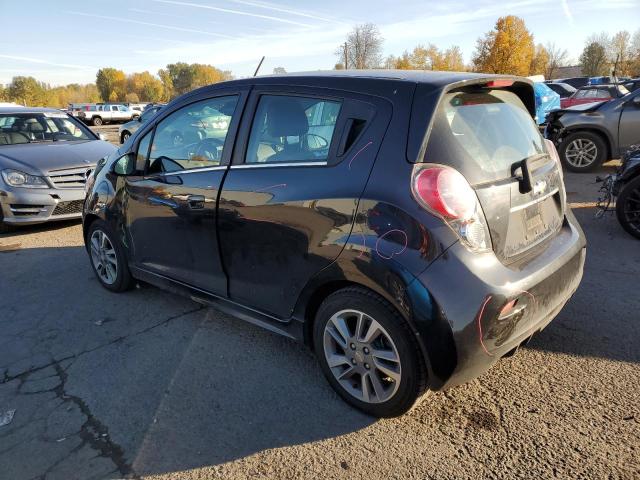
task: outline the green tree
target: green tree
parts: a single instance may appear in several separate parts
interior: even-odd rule
[[[158,75],[162,84],[162,95],[161,99],[164,101],[168,101],[172,99],[174,95],[174,90],[172,78],[170,72],[166,69],[161,69],[158,71]]]
[[[127,92],[126,74],[122,71],[111,67],[98,70],[96,77],[96,84],[101,96],[104,101],[123,101]]]
[[[40,106],[46,104],[45,93],[45,87],[43,83],[39,82],[33,77],[18,76],[13,78],[7,90],[9,99],[18,103],[30,106]]]
[[[200,64],[189,64],[182,62],[177,63],[167,65],[165,70],[161,70],[159,73],[162,83],[166,86],[170,84],[172,95],[181,95],[199,87],[231,79],[231,72],[220,70],[210,65]]]
[[[533,36],[526,27],[525,21],[516,16],[508,16],[499,18],[493,30],[486,33],[484,37],[478,39],[475,52],[472,60],[475,69],[482,72],[521,75],[528,75],[535,51]]]
[[[136,94],[140,101],[147,102],[157,102],[162,100],[163,92],[163,85],[160,80],[147,71],[144,72],[131,74],[127,79],[127,88],[128,94]]]
[[[582,73],[587,76],[599,76],[606,75],[609,69],[608,65],[606,47],[600,43],[596,42],[592,42],[586,45],[580,57],[580,62],[582,66]]]

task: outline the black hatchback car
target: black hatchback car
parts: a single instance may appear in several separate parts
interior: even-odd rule
[[[475,378],[551,322],[580,284],[585,256],[585,238],[567,203],[556,149],[542,138],[534,122],[535,103],[532,83],[524,78],[436,72],[350,71],[251,78],[207,86],[174,100],[95,170],[84,208],[84,233],[87,250],[97,277],[108,290],[123,291],[136,279],[175,291],[312,346],[330,384],[349,403],[375,416],[395,416],[407,411],[426,389],[439,390]]]

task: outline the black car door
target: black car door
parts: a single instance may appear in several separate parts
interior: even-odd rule
[[[195,98],[187,104],[171,108],[155,122],[154,128],[146,133],[138,144],[138,168],[143,169],[144,175],[127,177],[126,221],[133,252],[134,266],[216,294],[226,296],[227,280],[220,261],[216,227],[217,195],[228,165],[237,126],[247,94],[245,90],[219,91],[213,96]]]
[[[219,202],[219,235],[223,260],[229,279],[229,296],[233,300],[284,320],[290,316],[299,294],[311,277],[332,262],[340,253],[350,233],[358,201],[376,157],[391,115],[391,105],[387,102],[377,98],[307,87],[254,87],[247,106],[232,164],[225,179]]]

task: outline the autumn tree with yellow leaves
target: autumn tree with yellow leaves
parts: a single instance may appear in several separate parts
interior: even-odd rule
[[[478,39],[475,52],[472,59],[474,69],[481,72],[502,74],[529,75],[536,52],[534,44],[533,36],[526,27],[524,20],[516,16],[509,15],[498,19],[493,30]]]

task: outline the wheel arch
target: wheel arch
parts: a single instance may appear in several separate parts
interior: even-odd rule
[[[585,132],[597,135],[602,139],[605,145],[606,153],[605,162],[613,157],[613,140],[610,136],[608,132],[604,129],[594,126],[578,126],[570,127],[566,128],[563,136],[565,137],[572,134],[581,132]]]
[[[302,335],[304,343],[313,349],[313,331],[316,314],[324,299],[335,292],[347,287],[357,287],[370,291],[388,301],[407,323],[418,344],[422,358],[427,368],[429,389],[438,389],[450,375],[455,367],[456,351],[450,326],[426,287],[412,276],[395,271],[383,276],[387,281],[347,272],[358,271],[351,268],[341,268],[336,262],[310,280],[303,290],[295,307],[293,317],[302,324]]]

